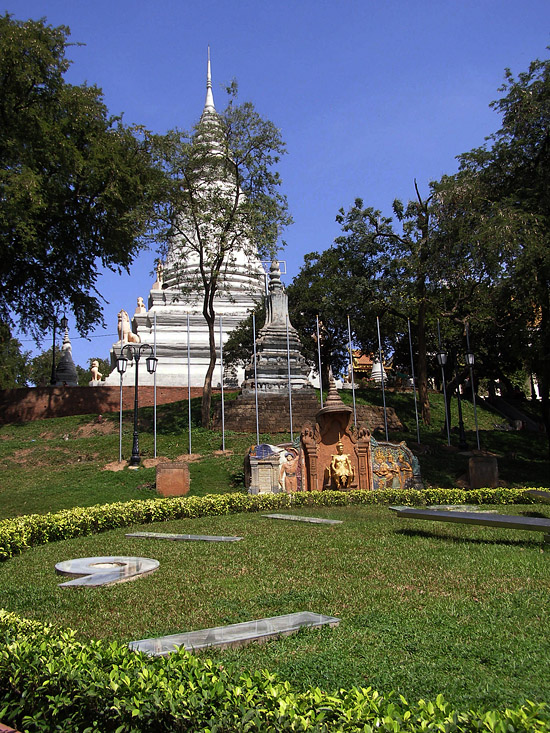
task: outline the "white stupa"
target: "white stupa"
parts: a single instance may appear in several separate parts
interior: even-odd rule
[[[194,247],[195,235],[193,227],[180,222],[181,235],[174,238],[169,248],[164,265],[157,266],[157,277],[149,294],[147,308],[140,297],[131,321],[126,311],[121,311],[122,319],[119,323],[119,340],[111,349],[112,371],[105,384],[118,384],[120,378],[116,368],[116,358],[125,342],[135,340],[155,344],[158,361],[156,380],[157,386],[188,386],[188,315],[189,319],[190,386],[202,387],[209,362],[209,341],[206,322],[202,314],[203,304],[203,289],[199,271],[199,256]],[[222,263],[221,285],[214,299],[216,343],[219,356],[219,317],[222,316],[222,338],[225,343],[229,334],[249,313],[263,296],[265,287],[265,273],[255,245],[243,238]],[[212,89],[210,59],[208,54],[206,99],[198,134],[208,146],[210,129],[219,131],[220,119],[215,109]],[[235,190],[232,183],[226,179],[207,180],[205,184],[205,198],[214,188],[217,193],[227,190],[230,197]],[[212,156],[219,160],[223,153],[220,149],[219,135],[210,141]],[[144,367],[139,374],[140,384],[153,384],[153,378]],[[131,363],[124,378],[124,383],[133,384],[134,377]],[[213,387],[220,383],[218,364],[213,380]]]

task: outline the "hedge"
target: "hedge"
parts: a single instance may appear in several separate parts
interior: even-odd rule
[[[512,732],[550,730],[550,709],[548,705],[528,702],[519,708],[500,711],[453,710],[440,694],[435,701],[419,701],[411,705],[401,696],[380,694],[370,688],[353,688],[330,695],[317,688],[304,692],[294,691],[290,684],[265,671],[244,674],[181,650],[167,657],[148,657],[119,643],[95,641],[84,643],[77,640],[72,630],[62,630],[0,610],[0,696],[0,720],[27,732],[101,733],[201,731],[212,733],[235,731],[316,731],[320,732],[359,731],[443,731],[447,733],[478,731]]]
[[[534,503],[533,499],[525,495],[526,489],[480,489],[472,490],[435,488],[420,490],[334,491],[250,495],[237,493],[191,497],[160,498],[72,508],[55,513],[27,515],[0,521],[0,560],[6,560],[31,547],[54,541],[68,539],[132,525],[194,517],[274,510],[307,506],[336,506],[360,504],[390,504],[411,505],[434,504],[495,504]]]

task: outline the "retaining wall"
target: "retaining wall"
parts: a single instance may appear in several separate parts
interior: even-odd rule
[[[103,385],[96,387],[65,387],[61,386],[49,387],[23,388],[0,390],[0,424],[16,422],[27,422],[39,419],[85,414],[99,414],[118,411],[120,403],[120,387]],[[188,399],[188,387],[157,387],[157,405]],[[139,389],[139,406],[150,406],[154,404],[154,387],[142,385]],[[134,401],[134,386],[123,386],[123,409],[133,409]],[[202,387],[191,387],[191,398],[202,396]]]

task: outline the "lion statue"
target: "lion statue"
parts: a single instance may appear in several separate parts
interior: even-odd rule
[[[118,314],[118,331],[119,341],[123,343],[140,343],[140,337],[132,332],[129,315],[125,310],[121,310]]]

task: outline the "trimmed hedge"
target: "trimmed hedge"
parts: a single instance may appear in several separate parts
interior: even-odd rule
[[[517,709],[500,711],[454,711],[440,694],[433,702],[421,700],[411,705],[402,696],[382,695],[369,688],[353,688],[330,695],[316,688],[300,693],[268,671],[245,674],[182,651],[166,657],[148,657],[119,643],[79,642],[71,630],[60,631],[38,622],[25,620],[0,609],[0,636],[5,642],[0,648],[0,720],[27,732],[102,733],[201,731],[216,733],[235,731],[316,731],[320,732],[357,731],[443,731],[447,733],[478,731],[512,732],[550,730],[550,709],[548,705],[528,702]]]
[[[512,489],[499,488],[474,490],[450,489],[355,491],[344,492],[332,491],[252,495],[237,493],[191,497],[159,498],[74,508],[44,515],[33,514],[0,521],[0,560],[6,560],[31,547],[54,541],[77,537],[128,526],[176,519],[247,512],[267,511],[305,506],[337,506],[359,504],[391,504],[410,505],[437,504],[495,504],[534,503],[534,499],[525,495],[526,489]]]

